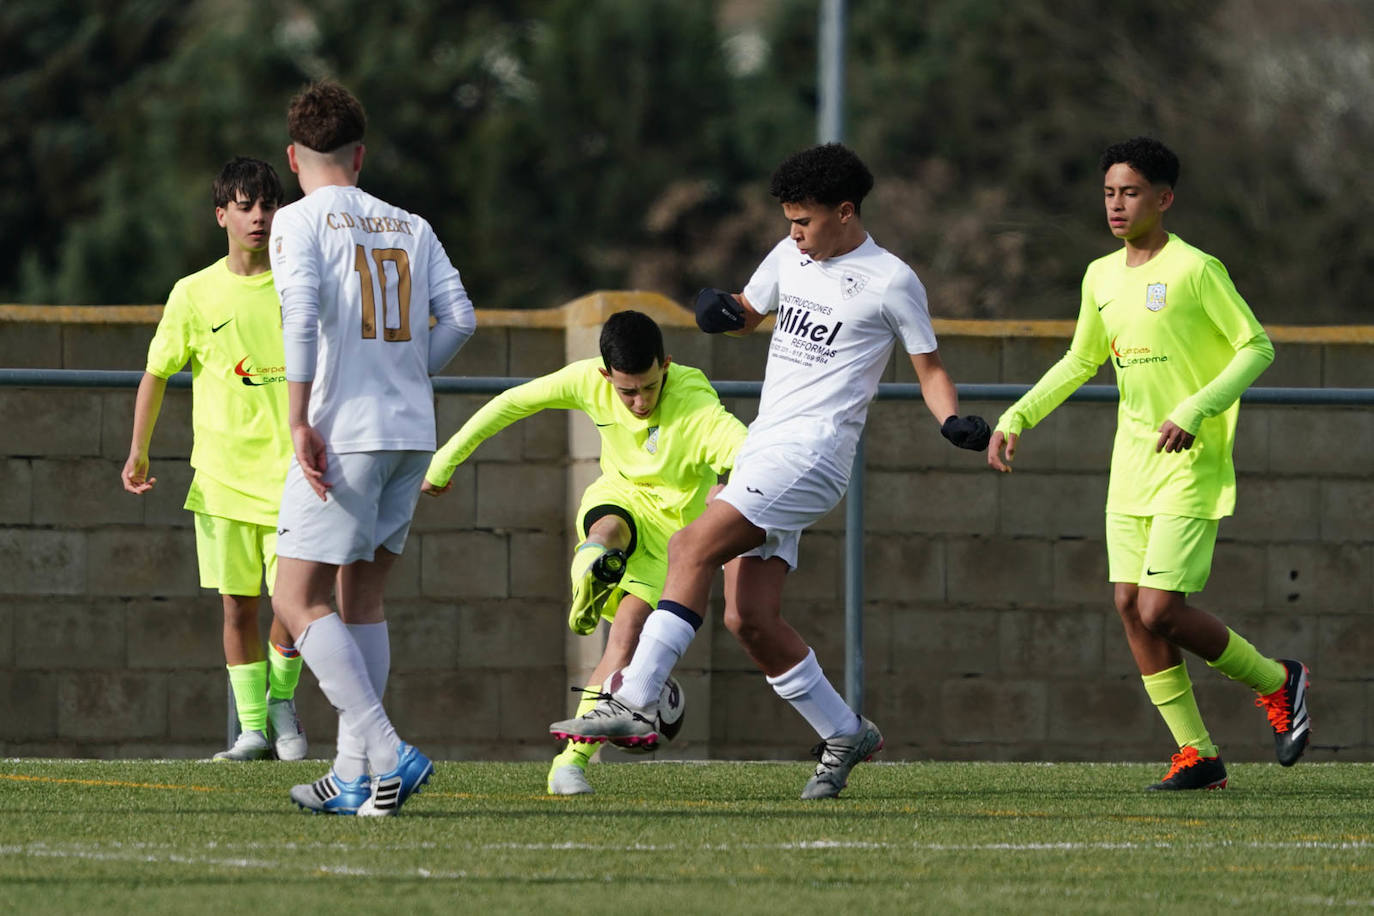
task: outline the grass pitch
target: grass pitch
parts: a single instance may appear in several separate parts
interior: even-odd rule
[[[431,785],[396,818],[379,820],[303,815],[287,799],[288,786],[320,776],[322,762],[226,764],[195,762],[0,760],[0,910],[18,913],[159,913],[528,912],[659,910],[688,913],[907,912],[1348,912],[1374,909],[1374,764],[1233,765],[1227,790],[1184,794],[1142,792],[1164,769],[1159,765],[917,763],[860,765],[839,801],[803,802],[796,797],[810,770],[806,763],[632,763],[593,767],[594,797],[550,798],[543,795],[545,764],[441,763]]]

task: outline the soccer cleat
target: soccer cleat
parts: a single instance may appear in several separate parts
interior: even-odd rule
[[[592,794],[594,791],[588,780],[584,769],[574,764],[554,765],[550,771],[547,781],[547,794],[554,796],[567,796],[583,794]]]
[[[614,739],[617,744],[648,751],[657,747],[659,739],[658,728],[658,701],[647,707],[633,707],[614,694],[623,681],[621,671],[615,671],[608,680],[607,691],[596,694],[598,701],[596,706],[581,716],[550,724],[550,732],[556,738],[589,743],[598,743]],[[586,688],[572,688],[575,692]]]
[[[1183,746],[1179,753],[1172,755],[1170,769],[1160,782],[1146,787],[1146,791],[1200,790],[1225,788],[1228,780],[1226,770],[1219,756],[1202,758],[1194,746]]]
[[[246,761],[266,759],[271,756],[271,746],[266,735],[263,730],[248,730],[240,733],[231,747],[214,755],[213,759],[217,761]]]
[[[1310,720],[1307,709],[1307,695],[1310,684],[1308,669],[1299,661],[1288,659],[1277,659],[1287,670],[1287,677],[1283,686],[1275,692],[1258,697],[1254,705],[1265,709],[1274,733],[1276,757],[1282,766],[1292,766],[1303,754],[1310,738]]]
[[[365,773],[352,781],[341,780],[331,768],[330,773],[311,784],[296,785],[290,791],[290,797],[300,808],[313,814],[320,813],[342,815],[355,815],[360,805],[368,799],[371,792],[370,780]]]
[[[589,635],[594,631],[602,616],[604,609],[624,574],[628,558],[623,550],[607,548],[574,583],[572,603],[568,619],[569,627],[580,635]]]
[[[268,721],[274,749],[278,759],[291,761],[305,759],[308,750],[307,739],[297,715],[293,699],[269,698],[267,710]]]
[[[837,797],[846,786],[849,773],[857,763],[869,760],[883,747],[883,737],[875,725],[868,719],[861,717],[861,728],[853,734],[834,737],[821,742],[812,749],[812,754],[819,760],[814,773],[805,786],[800,797],[805,800]]]
[[[371,795],[357,808],[357,816],[391,816],[396,814],[409,797],[420,792],[423,785],[427,783],[434,771],[433,763],[414,747],[402,742],[398,749],[398,761],[396,767],[388,773],[377,776],[373,782]]]

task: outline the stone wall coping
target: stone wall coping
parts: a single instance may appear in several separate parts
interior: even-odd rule
[[[613,312],[629,308],[640,309],[666,327],[692,327],[695,321],[688,309],[660,293],[648,291],[596,291],[554,308],[521,310],[503,309],[477,309],[478,327],[530,329],[558,329],[599,325]],[[0,304],[0,323],[71,324],[156,324],[162,313],[162,305],[120,305],[88,306]],[[1000,338],[1072,338],[1075,321],[1046,319],[1011,320],[937,319],[932,322],[937,335]],[[1282,343],[1374,345],[1374,325],[1344,325],[1322,326],[1278,325],[1265,328],[1273,341]]]

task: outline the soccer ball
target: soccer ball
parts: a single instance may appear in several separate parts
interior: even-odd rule
[[[669,676],[660,693],[657,716],[657,730],[660,737],[659,743],[653,750],[661,748],[663,744],[673,740],[680,731],[684,720],[685,708],[685,693],[679,683],[673,678]],[[620,750],[635,754],[645,754],[653,752],[639,745],[629,746],[613,739],[612,743]]]

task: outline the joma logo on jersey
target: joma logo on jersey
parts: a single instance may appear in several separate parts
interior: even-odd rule
[[[814,322],[812,313],[808,310],[785,305],[779,312],[777,328],[792,335],[829,346],[833,343],[843,323],[838,321],[832,326]]]
[[[1146,289],[1146,299],[1145,304],[1148,309],[1155,312],[1162,310],[1166,304],[1166,284],[1162,283],[1150,283]]]

